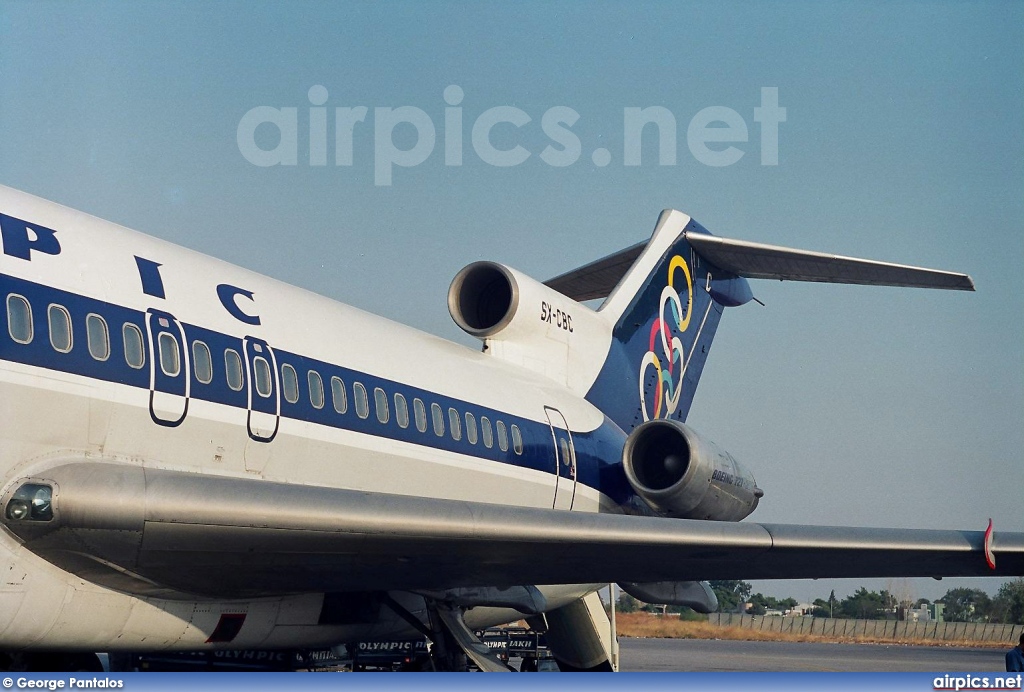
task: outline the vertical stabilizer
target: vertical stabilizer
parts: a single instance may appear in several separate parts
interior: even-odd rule
[[[651,239],[601,307],[600,314],[615,325],[607,359],[586,396],[626,432],[647,420],[664,417],[684,422],[724,307],[738,305],[750,301],[751,295],[745,280],[708,264],[691,247],[684,234],[711,234],[688,216],[675,210],[665,210],[661,215]]]

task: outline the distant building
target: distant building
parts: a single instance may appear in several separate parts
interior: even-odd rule
[[[944,622],[944,604],[940,602],[938,603],[934,603],[928,606],[931,621],[932,620],[938,622]]]
[[[897,619],[902,621],[915,622],[927,622],[933,620],[930,609],[930,605],[923,604],[916,608],[900,607],[897,611]]]
[[[805,603],[800,603],[785,612],[785,616],[792,617],[800,617],[809,615],[813,610],[815,606],[813,604]]]

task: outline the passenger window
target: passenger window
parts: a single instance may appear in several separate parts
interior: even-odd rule
[[[347,410],[347,394],[344,382],[339,378],[335,376],[331,378],[332,395],[334,408],[338,414],[345,414]]]
[[[517,425],[513,424],[511,427],[511,433],[514,453],[520,456],[523,452],[523,442],[520,430]],[[565,443],[563,440],[563,446]]]
[[[431,410],[434,433],[439,437],[444,436],[444,421],[442,409],[437,403],[431,403]]]
[[[231,349],[226,349],[224,357],[227,383],[230,389],[234,391],[240,391],[243,386],[243,374],[241,358],[237,352]]]
[[[395,411],[396,421],[400,427],[404,429],[408,427],[409,423],[409,417],[408,406],[405,398],[401,393],[396,393],[394,396]]]
[[[180,372],[180,356],[178,344],[173,335],[168,332],[161,332],[158,336],[158,344],[161,369],[166,376],[171,377],[176,377]],[[90,345],[90,352],[92,352],[92,328],[88,330]]]
[[[459,412],[454,408],[449,408],[448,412],[450,428],[453,439],[457,441],[461,440],[461,425]]]
[[[561,458],[563,466],[571,467],[572,463],[571,454],[568,444],[564,438],[562,438],[558,441],[560,442]],[[513,441],[515,444],[515,436],[513,436]]]
[[[360,419],[366,419],[369,414],[368,401],[366,389],[362,383],[356,382],[353,386],[354,397],[355,401],[355,410]]]
[[[490,420],[485,416],[481,416],[480,421],[482,440],[485,447],[489,449],[493,447],[493,434]]]
[[[377,420],[383,423],[387,423],[390,416],[387,406],[387,394],[384,393],[384,390],[379,387],[374,387],[374,403],[376,404],[377,412]]]
[[[50,343],[55,350],[62,353],[66,353],[70,351],[72,347],[72,331],[70,317],[67,311],[62,305],[51,304],[48,309],[48,320]]]
[[[414,398],[413,404],[415,421],[417,430],[422,433],[427,431],[427,420],[424,402],[418,398]]]
[[[478,439],[478,435],[476,419],[472,413],[468,412],[465,414],[466,432],[466,438],[470,444],[476,444]]]
[[[33,325],[30,305],[24,297],[10,293],[7,299],[8,328],[11,338],[18,343],[27,344],[33,340]]]
[[[124,347],[125,359],[128,365],[133,368],[138,369],[142,368],[145,363],[145,352],[143,348],[142,333],[137,325],[130,323],[124,323],[122,331]]]
[[[311,404],[317,409],[322,409],[324,405],[324,390],[321,376],[316,371],[310,370],[307,376]]]
[[[505,424],[500,419],[496,423],[496,428],[498,440],[498,445],[502,452],[508,452],[508,442]]]
[[[383,424],[387,423],[389,419],[388,399],[386,394],[383,389],[378,387],[374,389],[376,416],[379,422]]]
[[[281,369],[282,381],[282,391],[285,398],[288,402],[293,404],[297,402],[299,397],[299,393],[296,372],[293,366],[289,364],[284,364]]]
[[[253,359],[254,380],[257,393],[264,398],[269,398],[272,392],[271,369],[267,360],[263,356],[258,356]]]
[[[106,322],[101,316],[94,314],[89,314],[86,319],[87,337],[89,351],[93,358],[100,361],[104,361],[108,359],[110,354],[110,348],[108,330]],[[174,352],[176,361],[178,357],[177,346],[177,342],[174,341]],[[173,340],[173,338],[168,332],[167,336]],[[179,370],[175,370],[176,375]]]
[[[192,346],[193,358],[193,366],[196,379],[203,384],[209,384],[213,378],[211,354],[208,347],[204,342],[198,341],[194,341]]]

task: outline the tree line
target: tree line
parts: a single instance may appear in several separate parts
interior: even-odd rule
[[[934,602],[943,604],[943,620],[951,622],[982,622],[1024,624],[1024,577],[1002,584],[994,597],[979,589],[961,587],[951,589]],[[810,614],[816,617],[827,617],[861,619],[880,619],[893,618],[899,608],[919,608],[932,602],[923,598],[912,601],[902,600],[885,590],[874,592],[861,587],[851,595],[838,600],[833,590],[827,598],[814,599]],[[752,585],[742,580],[714,580],[709,582],[718,599],[720,612],[744,612],[754,615],[762,615],[769,611],[785,612],[797,606],[798,602],[792,598],[780,598],[752,592]],[[623,592],[617,600],[617,609],[622,612],[653,609],[652,605],[642,603]],[[684,620],[701,618],[688,608],[669,606],[667,612],[679,613]]]

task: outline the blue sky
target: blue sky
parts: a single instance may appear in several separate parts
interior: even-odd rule
[[[0,2],[0,181],[469,345],[447,314],[445,294],[453,274],[470,261],[492,258],[543,279],[646,238],[662,208],[681,208],[718,235],[969,272],[979,288],[975,294],[755,281],[756,303],[726,312],[689,421],[750,468],[767,494],[752,519],[769,522],[982,529],[991,515],[998,528],[1024,531],[1024,329],[1024,240],[1024,7],[1018,3],[515,3],[106,3]],[[437,142],[423,164],[393,168],[391,185],[375,185],[375,108],[419,108],[435,126]],[[259,167],[239,150],[237,131],[244,114],[259,106],[298,109],[297,165]],[[710,106],[735,110],[749,131],[739,162],[718,168],[701,162],[688,147],[688,124]],[[656,130],[644,130],[641,166],[624,166],[624,108],[665,108],[676,118],[677,163],[659,166]],[[517,107],[531,118],[525,126],[497,125],[490,134],[495,148],[523,147],[531,154],[520,166],[498,167],[485,163],[470,144],[473,124],[488,108]],[[573,109],[581,156],[572,166],[552,167],[539,156],[551,142],[541,124],[546,111],[561,106]],[[761,132],[753,117],[764,87],[775,87],[788,117],[779,125],[778,166],[761,165]],[[327,166],[309,165],[309,90],[318,84],[327,90]],[[445,90],[450,84],[462,88],[463,164],[445,165]],[[360,106],[369,113],[354,129],[351,166],[336,166],[334,108]],[[803,598],[849,592],[858,582],[757,583],[758,590]],[[955,583],[921,580],[898,586],[933,599]],[[396,148],[415,146],[417,130],[402,124],[391,133]],[[277,132],[265,124],[253,136],[263,148],[274,148]],[[610,164],[594,165],[596,149],[608,149]],[[992,591],[1001,580],[975,582]]]

